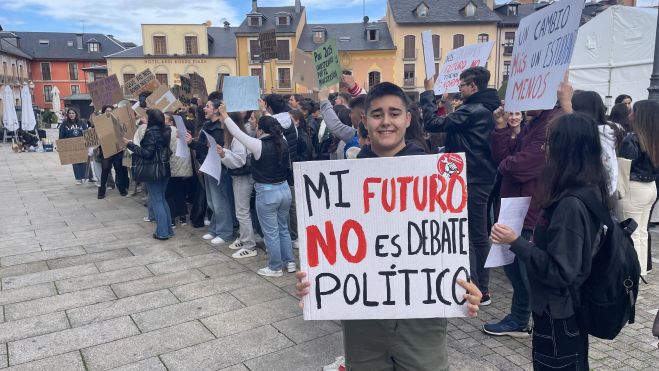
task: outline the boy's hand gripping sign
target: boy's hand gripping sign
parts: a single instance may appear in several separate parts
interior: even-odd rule
[[[466,163],[464,154],[450,154],[335,161],[294,163],[301,266],[308,276],[311,290],[304,303],[304,318],[308,320],[428,318],[437,317],[462,317],[468,315],[463,288],[456,283],[458,279],[467,280],[469,272]]]

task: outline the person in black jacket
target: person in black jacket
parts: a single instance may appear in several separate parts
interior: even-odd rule
[[[64,139],[84,136],[83,135],[83,131],[87,129],[89,125],[84,121],[80,120],[77,111],[72,108],[68,108],[66,113],[66,117],[59,128],[59,139]],[[72,164],[72,166],[77,185],[81,185],[85,178],[87,170],[87,163]]]
[[[492,158],[489,138],[495,126],[495,120],[493,113],[501,104],[497,91],[487,87],[491,73],[484,67],[472,67],[460,73],[460,92],[465,103],[448,115],[441,117],[435,116],[438,109],[433,89],[435,83],[433,78],[425,81],[426,91],[420,97],[425,130],[430,133],[446,132],[445,146],[446,152],[465,153],[467,166],[469,228],[470,268],[471,277],[483,293],[483,304],[488,306],[491,302],[489,292],[489,269],[483,268],[489,252],[487,213],[488,215],[488,198],[493,187],[496,173],[496,166]]]
[[[101,174],[100,183],[98,190],[97,198],[101,199],[105,198],[107,182],[111,174],[111,169],[114,168],[116,176],[116,182],[115,184],[118,189],[121,196],[127,196],[130,183],[128,176],[127,168],[123,166],[123,159],[124,151],[122,150],[117,153],[106,158],[104,156],[101,148],[99,145],[99,156],[101,160],[101,166],[102,170]],[[104,114],[112,112],[113,108],[112,106],[103,106],[101,113]]]
[[[203,174],[205,193],[208,206],[213,212],[207,234],[202,237],[205,240],[210,240],[212,244],[216,245],[225,243],[232,239],[235,214],[232,185],[228,169],[222,164],[222,170],[219,182],[208,174]],[[213,138],[218,145],[225,146],[224,138],[225,138],[220,115],[218,109],[222,101],[214,99],[208,101],[206,105],[203,109],[206,120],[201,129]],[[195,150],[196,154],[196,159],[200,165],[204,162],[209,150],[207,137],[201,130],[198,135],[198,139],[195,141],[190,133],[186,133],[186,141],[191,149]]]
[[[588,336],[584,329],[579,328],[570,291],[580,293],[580,287],[591,273],[592,258],[596,253],[602,230],[600,221],[575,194],[600,202],[603,207],[607,207],[608,189],[607,173],[601,161],[602,148],[596,124],[592,118],[580,113],[559,116],[549,124],[545,149],[547,156],[547,164],[540,179],[539,199],[544,213],[536,226],[532,242],[517,236],[508,226],[495,224],[492,230],[493,243],[511,244],[511,251],[525,263],[530,284],[531,306],[534,321],[533,336],[533,356],[534,370],[588,370]]]
[[[169,167],[169,163],[170,151],[169,147],[170,137],[170,131],[165,125],[165,116],[160,110],[152,109],[147,112],[147,127],[143,138],[138,146],[129,139],[123,138],[123,141],[127,148],[133,152],[133,156],[141,157],[146,160],[150,160],[157,156],[157,152],[160,152],[161,158],[167,160],[165,167]],[[174,236],[174,232],[172,226],[172,220],[169,207],[165,198],[165,194],[169,177],[158,180],[145,182],[148,190],[148,204],[155,218],[157,225],[153,238],[160,240],[166,240]]]

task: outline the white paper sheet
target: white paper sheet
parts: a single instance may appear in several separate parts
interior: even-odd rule
[[[501,207],[497,223],[505,225],[509,227],[519,236],[523,228],[523,224],[531,201],[531,197],[520,197],[516,198],[501,198]],[[510,245],[492,244],[490,251],[485,264],[485,268],[497,267],[510,264],[514,261],[515,255],[510,249]]]
[[[428,30],[421,33],[425,67],[426,75],[426,79],[429,79],[430,77],[434,77],[436,73],[435,68],[434,49],[432,41],[432,31]]]
[[[221,175],[222,168],[221,167],[221,159],[217,151],[217,146],[216,142],[212,136],[202,130],[202,132],[206,137],[208,141],[209,145],[208,149],[208,153],[205,160],[199,170],[207,174],[213,178],[217,180],[219,186],[220,183]]]
[[[175,157],[188,158],[190,157],[190,150],[185,140],[185,136],[187,132],[185,125],[181,116],[175,115],[173,117],[175,122],[178,135],[177,142]]]

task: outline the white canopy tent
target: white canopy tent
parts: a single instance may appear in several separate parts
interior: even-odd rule
[[[570,79],[575,89],[598,91],[604,100],[608,95],[612,99],[621,94],[630,95],[634,101],[647,99],[653,64],[657,14],[657,10],[616,5],[607,9],[580,27],[570,67]]]

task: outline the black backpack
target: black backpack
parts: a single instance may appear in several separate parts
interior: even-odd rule
[[[635,320],[635,304],[639,289],[640,265],[631,236],[638,226],[634,219],[628,219],[622,222],[617,222],[612,219],[608,210],[599,202],[581,194],[573,193],[569,195],[576,197],[583,202],[589,211],[606,226],[606,230],[592,261],[591,273],[577,293],[573,287],[570,290],[580,328],[589,334],[598,338],[611,340],[615,338],[627,323],[633,324]]]

